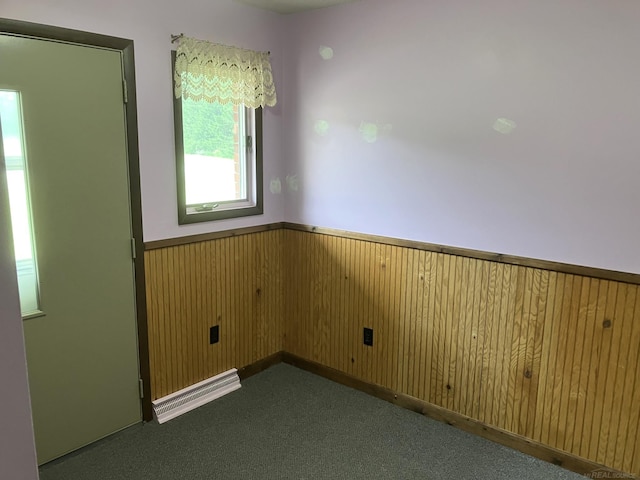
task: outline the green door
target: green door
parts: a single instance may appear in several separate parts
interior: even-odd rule
[[[44,315],[24,320],[25,339],[35,435],[39,464],[44,463],[141,420],[133,264],[131,250],[131,229],[125,120],[122,86],[122,61],[120,52],[56,42],[0,35],[0,89],[18,91],[21,98],[24,136],[40,290],[40,309]]]

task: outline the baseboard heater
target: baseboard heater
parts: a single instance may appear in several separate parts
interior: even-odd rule
[[[178,416],[234,391],[241,387],[237,369],[234,368],[176,392],[156,400],[152,402],[154,412],[154,416],[160,425]]]

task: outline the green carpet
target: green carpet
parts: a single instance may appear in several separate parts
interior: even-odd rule
[[[430,480],[453,479],[493,480],[508,479],[528,480],[585,479],[578,475],[354,390],[285,364],[279,364],[244,381],[241,389],[162,425],[152,423],[135,426],[41,468],[41,480],[286,479],[411,479]]]

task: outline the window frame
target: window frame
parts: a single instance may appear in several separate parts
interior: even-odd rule
[[[245,155],[247,171],[245,176],[247,180],[246,189],[248,196],[252,191],[255,197],[250,205],[242,205],[242,201],[220,202],[218,208],[197,212],[189,212],[186,199],[185,159],[183,133],[182,98],[177,98],[173,95],[175,153],[177,189],[178,224],[181,225],[250,216],[263,214],[263,161],[262,108],[252,109],[242,106],[245,110],[245,127],[246,137],[241,140],[241,148],[245,148]],[[172,71],[174,71],[176,52],[171,51]],[[251,144],[247,145],[246,138],[251,137]]]

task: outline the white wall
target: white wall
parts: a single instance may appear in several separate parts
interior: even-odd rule
[[[236,3],[231,0],[191,0],[173,1],[138,0],[134,2],[119,0],[1,0],[0,17],[10,18],[133,39],[135,51],[140,159],[144,233],[144,241],[176,237],[282,221],[284,209],[283,196],[270,193],[269,185],[272,177],[281,177],[282,118],[280,106],[265,109],[263,129],[264,137],[264,215],[195,225],[178,226],[177,219],[171,66],[170,59],[171,44],[169,35],[179,33],[198,38],[258,50],[270,50],[273,70],[278,94],[283,94],[279,84],[282,74],[282,16]]]
[[[2,388],[0,407],[0,479],[23,480],[32,480],[38,478],[28,385],[25,351],[12,240],[5,176],[0,177],[0,233],[0,271],[0,384]],[[5,166],[0,161],[0,171],[4,172]]]
[[[638,220],[640,167],[640,55],[640,2],[621,0],[433,0],[363,0],[349,5],[295,15],[291,18],[285,58],[284,111],[286,138],[287,175],[297,175],[299,188],[286,194],[285,219],[289,221],[630,272],[640,273],[640,224]],[[495,121],[502,116],[518,125],[508,136],[492,129]],[[377,141],[368,142],[359,131],[362,122],[378,125]],[[318,53],[321,45],[333,48],[334,58],[325,61]],[[313,129],[319,120],[330,126],[323,136]]]

